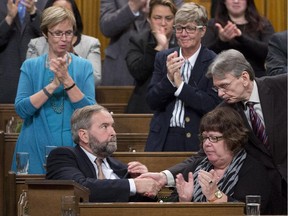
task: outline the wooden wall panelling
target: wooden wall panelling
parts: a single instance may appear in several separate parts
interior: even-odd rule
[[[276,0],[278,1],[272,0],[266,0],[265,9],[266,13],[266,17],[270,20],[276,32],[280,31],[284,31],[287,30],[288,26],[287,25],[287,0]]]

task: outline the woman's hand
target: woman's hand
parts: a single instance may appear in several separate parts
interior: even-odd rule
[[[64,57],[60,57],[56,58],[50,60],[50,70],[54,73],[55,77],[53,81],[56,81],[53,83],[58,84],[63,84],[64,88],[65,88],[72,85],[73,83],[74,82],[69,74],[68,70],[69,60],[67,53]],[[60,83],[58,83],[59,80]]]
[[[235,38],[236,37],[241,36],[242,34],[241,30],[237,28],[236,24],[235,24],[230,21],[228,21],[227,25],[224,27],[221,26],[221,24],[217,23],[215,25],[218,29],[218,35],[221,41],[226,42],[227,42]]]
[[[215,171],[213,169],[209,172],[207,172],[203,170],[200,170],[198,176],[198,180],[200,185],[202,189],[202,192],[205,196],[207,200],[212,199],[210,198],[214,197],[214,193],[216,192],[218,188],[217,184],[219,179],[218,178]]]
[[[177,192],[179,196],[179,202],[191,202],[194,189],[194,181],[192,172],[189,172],[188,177],[188,182],[185,181],[182,174],[181,173],[176,175],[176,180],[175,178],[176,184],[176,186]]]
[[[165,50],[163,49],[168,49],[169,45],[169,41],[165,33],[165,28],[161,26],[153,26],[153,28],[151,24],[151,31],[157,41],[157,47],[156,45],[155,50],[160,51]]]
[[[174,52],[168,55],[167,58],[166,64],[167,70],[167,74],[170,81],[176,84],[175,81],[175,77],[178,82],[177,83],[177,84],[179,83],[179,79],[181,79],[181,80],[180,84],[182,81],[180,70],[181,67],[184,62],[184,58],[180,57],[178,57],[178,55],[177,51],[174,51]],[[175,86],[178,87],[177,85]]]

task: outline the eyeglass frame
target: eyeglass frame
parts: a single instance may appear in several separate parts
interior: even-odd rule
[[[48,29],[48,33],[49,33],[53,36],[51,37],[58,38],[62,38],[64,34],[65,36],[65,37],[69,38],[74,36],[74,31],[72,30],[65,31],[63,32],[64,31],[59,31],[53,32],[49,30]],[[58,34],[60,35],[57,35]]]
[[[201,29],[205,26],[201,25],[197,26],[189,26],[189,25],[184,27],[180,25],[173,25],[173,29],[174,29],[176,33],[181,33],[179,34],[183,33],[183,31],[184,29],[186,33],[189,34],[193,34],[195,33],[197,29]],[[178,27],[176,26],[181,27],[181,31],[179,31],[175,28]],[[187,28],[191,28],[192,32],[188,32],[187,29]]]
[[[218,91],[220,90],[225,93],[229,90],[229,88],[234,81],[235,80],[239,79],[241,77],[235,77],[236,79],[231,80],[231,82],[230,83],[226,83],[222,84],[219,86],[213,86],[213,88],[216,92],[220,92]]]
[[[222,136],[204,136],[201,134],[199,134],[198,137],[201,143],[203,143],[208,139],[211,143],[215,143],[219,142],[219,141],[224,139],[224,137]]]

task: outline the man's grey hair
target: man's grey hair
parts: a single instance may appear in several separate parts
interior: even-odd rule
[[[98,113],[102,111],[109,111],[104,107],[100,105],[96,104],[94,105],[89,105],[82,108],[76,109],[73,114],[71,118],[71,128],[72,138],[74,142],[74,143],[79,144],[79,137],[78,133],[79,129],[90,129],[92,124],[91,119],[93,115],[93,114]]]
[[[248,73],[250,77],[250,80],[254,80],[255,77],[253,68],[252,67],[248,61],[247,61],[242,53],[238,51],[233,49],[228,49],[230,50],[223,51],[219,54],[218,54],[209,67],[207,72],[206,75],[208,78],[216,77],[219,79],[223,79],[225,78],[225,74],[230,74],[237,78],[241,76],[243,71],[249,72]]]

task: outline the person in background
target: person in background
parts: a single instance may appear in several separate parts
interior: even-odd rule
[[[40,18],[39,14],[42,10],[45,4],[46,0],[36,2],[33,0],[0,0],[0,103],[14,103],[17,89],[17,85],[19,78],[21,65],[25,59],[25,55],[27,50],[27,46],[31,38],[39,37],[41,34],[40,27]]]
[[[218,106],[226,106],[231,107],[237,111],[243,119],[245,126],[249,129],[248,140],[244,147],[247,153],[260,162],[266,169],[268,173],[267,177],[270,181],[271,185],[271,190],[270,199],[267,205],[267,214],[276,215],[287,215],[287,120],[287,74],[282,74],[274,76],[267,76],[260,78],[255,78],[254,72],[252,67],[243,54],[236,50],[232,49],[219,53],[209,68],[207,74],[208,77],[213,77],[213,83],[219,95],[224,101]],[[158,181],[162,186],[167,185],[172,187],[175,183],[174,179],[177,174],[181,172],[190,164],[203,155],[203,149],[197,156],[193,156],[188,158],[184,161],[159,173],[147,174],[143,174],[142,178],[151,177]],[[257,131],[254,125],[256,118],[259,126]],[[255,109],[249,107],[254,103]]]
[[[139,33],[131,37],[126,58],[126,62],[130,73],[135,80],[135,88],[128,103],[126,113],[152,113],[145,100],[148,86],[150,82],[152,75],[155,57],[156,53],[163,50],[173,47],[178,46],[173,29],[174,19],[177,9],[172,0],[151,0],[149,4],[149,9],[148,20],[151,30],[147,30],[143,33]]]
[[[273,35],[270,40],[268,46],[268,53],[267,55],[265,64],[267,72],[267,75],[275,75],[280,74],[287,73],[287,31],[288,33],[287,29],[286,31],[278,32]]]
[[[201,117],[206,113],[216,107],[220,101],[216,93],[212,88],[212,79],[208,79],[205,75],[210,64],[216,55],[214,52],[201,45],[201,39],[205,34],[207,21],[208,19],[206,10],[203,6],[193,3],[185,3],[177,12],[175,18],[175,30],[178,43],[180,47],[170,49],[159,52],[156,55],[153,74],[147,93],[147,102],[149,106],[154,112],[145,149],[145,151],[199,151],[199,141],[197,136]]]
[[[73,46],[71,48],[70,52],[75,54],[90,61],[93,67],[93,72],[95,84],[96,86],[100,84],[102,75],[101,74],[101,64],[100,43],[97,38],[92,37],[82,34],[83,29],[83,25],[80,13],[76,4],[75,0],[48,0],[46,4],[45,9],[51,6],[61,6],[67,8],[72,11],[75,17],[76,21],[77,30],[74,34],[72,41]],[[38,38],[32,39],[28,45],[27,55],[25,56],[28,58],[36,57],[48,52],[48,43],[46,38],[43,36]]]
[[[158,183],[152,179],[139,179],[135,178],[140,174],[148,171],[147,167],[136,161],[131,162],[127,165],[116,159],[110,156],[117,150],[117,144],[116,133],[114,129],[114,121],[112,116],[107,109],[99,105],[92,105],[76,110],[72,116],[71,120],[72,136],[76,146],[74,147],[59,147],[51,151],[48,157],[47,164],[47,171],[46,178],[49,179],[73,180],[86,187],[90,190],[90,202],[112,202],[145,201],[155,201],[143,196],[146,193],[156,195],[160,189]]]
[[[207,27],[207,30],[202,42],[210,49],[217,53],[217,54],[224,50],[231,49],[235,49],[241,52],[253,67],[256,77],[260,77],[266,75],[265,67],[264,66],[265,60],[268,50],[268,42],[274,32],[274,28],[271,24],[265,17],[261,17],[255,6],[254,0],[219,0],[216,7],[215,18],[209,20]]]
[[[190,202],[212,202],[216,203],[225,202],[245,202],[246,195],[261,195],[261,215],[266,213],[266,208],[270,197],[271,184],[267,178],[267,172],[264,166],[246,152],[244,146],[248,139],[248,131],[239,113],[230,107],[218,107],[203,116],[200,123],[200,131],[199,138],[201,142],[201,147],[206,155],[197,159],[188,165],[185,170],[176,176],[176,189],[169,199],[169,201]]]
[[[126,64],[125,58],[127,54],[129,39],[134,33],[141,33],[150,28],[149,24],[147,20],[147,15],[149,11],[149,0],[101,0],[100,17],[100,29],[104,36],[110,39],[109,45],[105,50],[105,56],[103,64],[102,79],[102,85],[134,85],[134,79],[130,74]],[[175,5],[178,7],[182,4],[183,0],[174,0]]]
[[[72,114],[75,109],[88,105],[95,104],[95,91],[92,66],[90,62],[67,51],[71,48],[73,35],[76,30],[76,24],[74,16],[72,12],[64,7],[53,6],[44,10],[42,15],[41,30],[47,39],[49,46],[49,52],[36,58],[27,59],[21,67],[21,71],[15,103],[15,108],[16,112],[24,121],[16,144],[12,166],[12,170],[16,170],[15,156],[16,152],[28,152],[30,155],[29,174],[43,174],[45,171],[43,164],[45,164],[45,146],[73,146],[73,141],[71,137],[71,131],[69,121]]]

